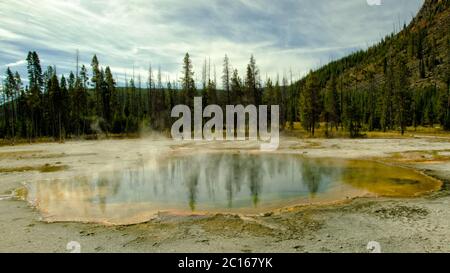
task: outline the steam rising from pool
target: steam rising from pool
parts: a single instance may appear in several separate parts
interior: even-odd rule
[[[389,196],[413,196],[436,190],[441,186],[439,182],[410,170],[368,161],[351,161],[327,159],[307,159],[298,155],[286,154],[265,154],[229,153],[199,153],[195,155],[158,157],[143,161],[135,165],[75,178],[44,181],[28,184],[28,200],[39,209],[47,221],[79,221],[124,224],[142,222],[161,212],[184,214],[211,212],[257,213],[288,206],[333,202],[367,194]]]

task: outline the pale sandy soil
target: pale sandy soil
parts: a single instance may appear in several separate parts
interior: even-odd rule
[[[177,217],[164,215],[145,223],[128,226],[105,226],[98,224],[74,223],[47,223],[40,221],[40,213],[29,207],[26,202],[8,198],[13,190],[30,181],[73,176],[126,165],[159,154],[169,153],[173,150],[193,152],[203,149],[228,149],[257,150],[257,145],[250,143],[215,143],[176,143],[167,140],[150,138],[129,140],[72,141],[64,144],[54,143],[0,147],[0,231],[0,252],[67,252],[66,245],[69,241],[81,242],[81,252],[367,252],[366,247],[369,241],[379,241],[383,252],[450,252],[450,196],[449,192],[450,170],[450,138],[421,137],[404,139],[305,139],[284,138],[277,153],[300,153],[307,157],[321,157],[374,159],[417,169],[444,181],[444,187],[442,191],[418,198],[361,198],[339,205],[296,208],[282,212],[249,217],[221,215]],[[46,172],[40,170],[56,167],[56,171]],[[23,172],[14,171],[25,167]]]

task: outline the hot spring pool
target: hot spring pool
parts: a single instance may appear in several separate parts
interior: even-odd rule
[[[309,159],[295,154],[268,154],[230,153],[202,153],[187,156],[179,155],[167,157],[157,157],[129,167],[116,167],[111,170],[96,172],[85,176],[39,181],[26,184],[28,201],[40,211],[45,221],[72,221],[97,222],[115,224],[128,224],[146,221],[157,213],[166,212],[176,214],[186,214],[212,212],[237,213],[258,213],[289,206],[336,202],[358,196],[373,195],[382,196],[411,197],[437,190],[441,187],[441,182],[409,169],[391,166],[371,161],[325,159]]]

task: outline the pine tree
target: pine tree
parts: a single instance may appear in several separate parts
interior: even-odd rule
[[[445,112],[445,116],[443,124],[445,130],[450,130],[450,37],[447,41],[447,49],[446,64],[446,68],[444,78],[445,83],[446,81],[447,105]]]
[[[383,92],[381,97],[380,95],[381,113],[381,126],[384,132],[392,128],[393,110],[393,105],[392,101],[393,97],[393,94],[395,87],[394,69],[392,63],[388,61],[385,76],[385,83],[383,87]]]
[[[331,123],[331,128],[335,127],[337,131],[339,124],[340,109],[339,102],[339,96],[338,96],[336,80],[334,75],[332,75],[328,86],[326,90],[324,102],[324,108],[326,127],[326,134],[328,134],[328,124]]]
[[[311,72],[309,76],[307,76],[305,88],[302,91],[300,95],[300,118],[303,128],[310,132],[313,137],[315,133],[316,124],[319,120],[320,111],[319,110],[319,91],[318,80],[314,73]]]
[[[227,55],[225,55],[223,65],[223,75],[222,77],[223,89],[226,93],[227,101],[226,105],[230,105],[231,101],[231,95],[230,80],[231,76],[230,69],[229,59]]]
[[[401,134],[403,135],[405,131],[410,115],[411,96],[409,86],[410,85],[409,81],[410,73],[408,68],[406,64],[406,59],[402,56],[400,56],[397,66],[395,70],[396,75],[396,79],[394,93],[395,117],[397,125],[400,127]]]
[[[112,124],[112,119],[116,113],[115,112],[118,107],[117,96],[115,88],[116,83],[113,77],[111,70],[108,65],[105,70],[105,75],[104,84],[102,89],[103,111],[103,116],[107,123],[109,130]]]
[[[41,109],[42,93],[43,82],[42,71],[39,58],[36,52],[29,52],[27,58],[27,65],[29,85],[27,95],[28,100],[27,103],[30,110],[29,115],[27,129],[30,137],[38,137],[41,133],[39,125],[42,121],[41,119],[42,115]]]
[[[163,130],[167,125],[168,120],[168,116],[166,100],[166,91],[163,84],[162,79],[162,74],[161,67],[158,68],[157,76],[156,97],[155,95],[156,103],[156,110],[154,124],[155,129]]]
[[[216,104],[218,103],[217,90],[216,86],[216,82],[210,79],[208,82],[206,90],[207,103],[210,104]]]
[[[69,121],[70,115],[69,117],[70,109],[70,99],[68,90],[67,86],[67,82],[64,76],[64,75],[61,76],[60,85],[60,97],[61,95],[60,102],[60,134],[59,132],[60,138],[60,142],[62,142],[66,137],[70,126]]]
[[[131,119],[131,125],[134,121],[133,120],[137,115],[137,108],[135,104],[136,85],[135,84],[134,75],[130,80],[128,86],[128,90],[127,95],[128,93],[128,97],[127,101],[129,101],[129,108]]]
[[[182,91],[182,95],[184,103],[190,107],[192,111],[193,109],[193,100],[195,96],[196,91],[195,84],[193,77],[194,75],[192,63],[190,57],[188,53],[186,53],[186,54],[183,61],[183,76],[181,79]]]
[[[157,113],[156,108],[157,103],[156,102],[156,95],[154,91],[154,82],[152,66],[151,64],[149,65],[147,82],[148,94],[148,109],[149,117],[153,120],[154,120]]]
[[[420,29],[419,32],[419,36],[417,42],[418,43],[417,48],[417,57],[419,60],[419,74],[420,78],[424,78],[426,77],[424,51],[424,46],[426,33],[425,29]]]
[[[158,91],[159,95],[158,98],[159,112],[165,114],[166,108],[166,96],[163,83],[162,80],[162,74],[161,67],[158,68],[157,81]]]
[[[262,103],[266,105],[270,105],[276,102],[276,97],[274,87],[271,79],[269,78],[267,78],[264,91]]]
[[[234,69],[233,72],[231,79],[230,87],[231,93],[231,104],[234,105],[241,103],[242,103],[243,97],[242,81],[239,76],[238,71],[237,69]]]
[[[360,137],[362,114],[361,116],[360,97],[358,94],[358,90],[354,89],[356,90],[349,91],[345,97],[346,103],[345,112],[346,110],[346,121],[348,132],[350,133],[350,137],[354,138],[356,137]]]
[[[89,96],[87,90],[87,83],[89,79],[87,70],[85,66],[86,65],[82,65],[80,72],[80,77],[76,81],[75,89],[77,116],[77,137],[80,133],[85,134],[86,132],[86,127],[87,117],[89,113],[88,102]]]
[[[6,96],[6,100],[4,100],[5,108],[7,109],[5,112],[5,127],[7,128],[6,132],[10,131],[12,142],[14,145],[16,135],[15,132],[16,123],[15,110],[15,105],[16,83],[14,75],[8,66],[6,73],[6,77],[4,85],[4,93]]]
[[[76,79],[75,74],[71,71],[69,75],[69,77],[67,81],[68,89],[68,111],[67,116],[68,122],[66,128],[66,133],[67,135],[75,133],[77,129],[76,120],[77,122],[76,107],[76,103],[74,100],[76,99],[75,95]]]
[[[26,104],[26,96],[23,87],[23,85],[20,74],[16,71],[15,74],[16,91],[17,97],[16,101],[17,109],[18,132],[19,133],[20,131],[20,136],[24,138],[28,138],[26,126],[26,120],[27,116],[28,108]]]
[[[91,62],[92,74],[91,82],[92,82],[94,90],[95,102],[95,113],[98,117],[102,116],[101,97],[101,88],[103,80],[99,65],[99,63],[98,59],[96,55],[94,55]]]
[[[176,104],[176,96],[175,91],[172,87],[172,85],[170,81],[170,79],[168,79],[167,84],[167,92],[169,96],[169,109],[173,109],[173,108]]]
[[[251,55],[250,61],[247,67],[246,74],[245,82],[246,92],[246,103],[249,104],[260,105],[261,103],[261,96],[258,84],[259,71],[256,65],[256,63],[255,59],[253,55]]]
[[[373,68],[369,68],[366,72],[366,77],[369,83],[369,87],[367,97],[367,106],[365,110],[366,114],[366,118],[365,121],[367,122],[369,131],[373,131],[377,125],[376,123],[377,113],[376,109],[377,105],[377,92],[375,80],[375,74],[374,70],[371,69]]]
[[[52,114],[52,129],[53,133],[52,134],[54,138],[58,137],[61,142],[62,140],[62,112],[63,108],[62,101],[62,95],[59,82],[56,73],[53,73],[50,79],[48,91],[50,100],[52,107],[51,106],[52,111],[51,116]]]
[[[281,87],[279,82],[279,78],[277,75],[277,79],[274,88],[275,99],[276,100],[272,101],[273,105],[279,105],[280,109],[280,118],[279,116],[281,128],[279,129],[283,130],[285,126],[286,121],[285,108],[286,110],[285,99],[285,95],[283,91],[285,89]]]
[[[209,66],[206,57],[205,59],[202,68],[202,87],[201,94],[203,103],[206,105],[210,104],[209,96],[209,92],[210,74],[209,76],[210,64]]]

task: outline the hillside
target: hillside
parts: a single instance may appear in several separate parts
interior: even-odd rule
[[[339,60],[334,61],[311,73],[299,82],[300,90],[300,117],[305,128],[313,131],[313,124],[318,120],[332,122],[331,117],[336,116],[333,122],[343,126],[345,122],[348,127],[357,126],[358,130],[391,129],[403,128],[412,125],[432,125],[439,123],[449,130],[448,111],[449,105],[445,106],[445,101],[448,97],[448,90],[450,75],[450,0],[426,0],[423,6],[415,18],[398,33],[387,36],[382,41],[366,50],[356,52]],[[306,92],[312,88],[320,90],[318,94],[310,94]],[[308,85],[308,79],[313,79],[318,83],[314,86]],[[398,94],[399,89],[403,89],[406,84],[407,89],[405,94]],[[329,88],[336,89],[334,97],[331,90],[327,100],[327,92]],[[316,95],[318,102],[310,102]],[[355,125],[350,124],[356,119]],[[351,105],[356,101],[358,105]],[[398,109],[401,113],[395,113]]]
[[[360,51],[326,65],[314,72],[318,76],[325,81],[320,84],[325,84],[330,78],[333,71],[339,76],[343,77],[347,80],[356,78],[362,86],[368,85],[368,81],[364,78],[364,72],[373,71],[378,83],[382,83],[384,76],[383,69],[385,62],[394,61],[400,55],[407,56],[408,64],[408,68],[411,73],[411,82],[413,86],[424,86],[436,83],[441,86],[445,85],[444,77],[448,66],[447,62],[450,36],[450,0],[426,0],[426,2],[412,22],[396,35],[392,34],[386,37],[379,43],[364,51]],[[425,72],[422,78],[420,72],[421,60],[424,60]]]

